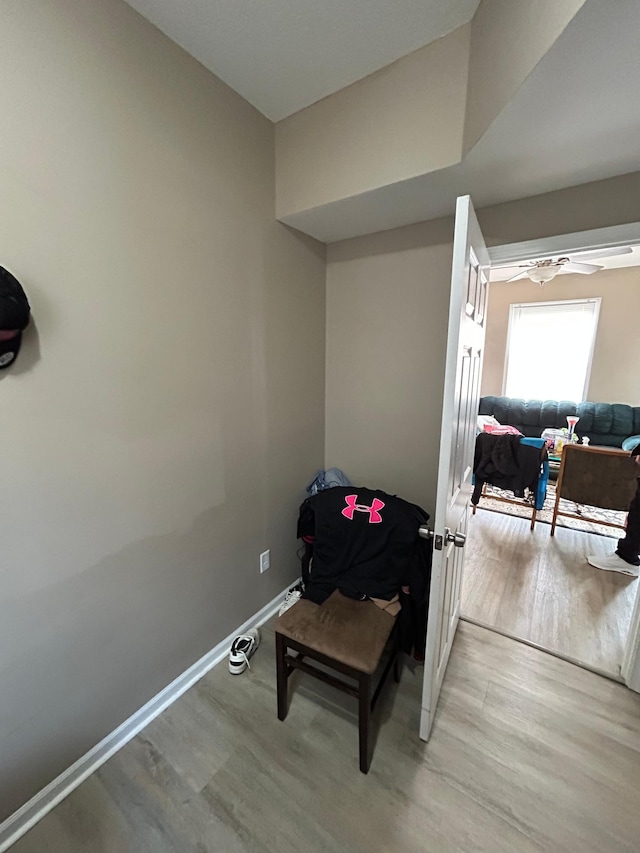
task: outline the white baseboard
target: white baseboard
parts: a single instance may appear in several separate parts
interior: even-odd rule
[[[247,629],[260,626],[275,614],[282,600],[292,583],[248,620],[174,680],[118,727],[4,821],[0,825],[0,853],[5,851],[121,748],[216,665],[227,656],[233,638]]]

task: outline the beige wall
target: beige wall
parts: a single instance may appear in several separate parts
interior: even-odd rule
[[[502,395],[510,304],[600,297],[601,304],[589,386],[586,399],[593,402],[624,403],[635,406],[640,405],[640,389],[637,382],[640,371],[640,352],[638,348],[638,318],[640,314],[640,267],[604,270],[592,276],[574,275],[562,275],[541,287],[529,281],[508,282],[493,282],[490,287],[485,356],[481,394]]]
[[[325,317],[323,247],[274,222],[274,131],[269,122],[118,0],[5,0],[0,7],[0,108],[4,126],[1,148],[0,262],[15,273],[28,291],[35,318],[15,367],[0,374],[3,440],[0,459],[5,499],[1,519],[3,585],[0,616],[0,819],[13,810],[278,592],[298,571],[291,527],[306,479],[323,461]],[[333,245],[328,272],[327,463],[343,466],[355,479],[401,493],[433,509],[453,222],[444,220]],[[480,211],[480,220],[491,244],[637,219],[638,175]],[[258,551],[272,549],[272,570],[259,577]]]
[[[572,187],[485,208],[479,212],[480,223],[488,246],[496,246],[511,243],[640,221],[640,171]]]
[[[452,249],[453,220],[444,219],[335,243],[328,248],[327,291],[326,464],[340,466],[359,484],[380,487],[422,504],[426,510],[433,513],[439,440]],[[478,211],[478,218],[488,246],[637,221],[640,175],[636,174],[576,187]],[[637,324],[638,309],[628,314]],[[638,371],[629,371],[631,387]],[[610,361],[620,373],[615,354]]]
[[[434,504],[447,331],[448,286],[451,270],[453,221],[441,220],[333,244],[329,247],[327,275],[327,356],[326,465],[342,467],[355,484],[381,488],[429,508]]]
[[[27,289],[35,319],[14,369],[0,373],[2,475],[0,649],[0,819],[9,814],[269,600],[297,575],[295,517],[307,480],[323,461],[325,248],[274,222],[274,126],[119,0],[5,0],[0,6],[0,112],[4,128],[0,145],[0,263],[13,271]],[[271,547],[271,571],[259,576],[258,554]]]
[[[584,4],[584,0],[508,0],[482,0],[473,20],[469,66],[469,80],[464,133],[464,152],[468,153],[511,99],[533,69],[554,43],[571,20]]]
[[[473,21],[356,83],[279,122],[276,126],[276,215],[285,222],[302,213],[424,175],[458,164],[493,122],[543,56],[547,53],[586,0],[482,0]]]
[[[281,217],[452,165],[461,159],[471,25],[466,25],[360,81],[276,124],[276,216]]]

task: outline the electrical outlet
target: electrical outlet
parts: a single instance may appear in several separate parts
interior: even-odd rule
[[[266,550],[260,554],[260,573],[266,572],[270,567],[270,550]]]

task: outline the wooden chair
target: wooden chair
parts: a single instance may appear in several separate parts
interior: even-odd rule
[[[393,666],[395,682],[399,682],[398,648],[395,618],[369,600],[360,601],[347,598],[336,590],[321,606],[304,599],[300,600],[277,620],[275,628],[276,646],[278,719],[284,720],[288,712],[288,678],[296,668],[358,699],[359,712],[359,750],[360,770],[367,774],[371,760],[371,714],[388,674]],[[373,676],[379,668],[384,651],[390,645],[390,654],[372,696]],[[351,679],[351,683],[330,674],[309,663],[308,658]]]
[[[560,500],[565,499],[579,504],[613,510],[626,512],[636,492],[638,471],[637,467],[626,451],[616,448],[568,444],[563,447],[561,463],[556,488],[556,496],[551,527],[551,536],[554,536],[558,516],[577,518],[609,526],[624,528],[624,525],[576,514],[560,509]]]

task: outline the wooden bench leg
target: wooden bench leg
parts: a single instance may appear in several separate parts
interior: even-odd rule
[[[393,647],[394,661],[393,670],[394,680],[397,685],[400,681],[400,640],[397,622],[393,631]]]
[[[276,632],[276,656],[277,678],[277,711],[279,720],[285,720],[288,712],[288,677],[287,666],[285,661],[286,645],[284,637]]]
[[[288,678],[295,670],[299,670],[339,689],[358,700],[359,744],[359,768],[365,774],[369,772],[372,755],[371,726],[372,710],[392,668],[396,682],[400,680],[400,639],[396,623],[391,636],[392,648],[374,692],[372,690],[373,676],[355,669],[328,657],[297,641],[292,641],[290,647],[288,638],[275,631],[277,692],[277,712],[279,720],[285,720],[288,712]],[[350,681],[330,675],[317,667],[316,663],[335,669],[342,675],[346,676]],[[315,663],[311,664],[303,659],[309,658]]]
[[[393,669],[394,681],[398,685],[400,681],[400,653],[396,648],[395,652],[395,656]]]
[[[370,764],[370,741],[371,707],[371,676],[366,674],[360,674],[359,679],[359,747],[360,769],[364,774],[368,773]]]

